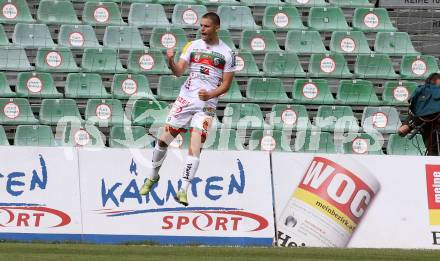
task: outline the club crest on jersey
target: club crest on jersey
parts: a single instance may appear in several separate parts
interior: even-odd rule
[[[201,55],[200,53],[196,53],[194,57],[194,61],[197,62],[199,62],[200,61]]]
[[[214,58],[214,65],[217,66],[221,63],[221,62],[220,58]]]

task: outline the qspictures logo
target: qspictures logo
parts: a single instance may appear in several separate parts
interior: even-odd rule
[[[440,226],[440,165],[426,165],[427,194],[428,198],[429,218],[431,226]],[[440,245],[440,231],[431,231],[433,241],[433,245]]]

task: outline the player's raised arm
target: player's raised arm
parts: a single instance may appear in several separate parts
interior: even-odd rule
[[[183,75],[187,68],[187,62],[183,59],[179,59],[178,63],[176,64],[174,61],[174,56],[175,54],[174,49],[168,49],[166,53],[166,56],[168,65],[172,72],[175,76],[179,77]]]

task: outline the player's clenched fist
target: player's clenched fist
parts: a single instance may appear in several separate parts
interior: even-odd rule
[[[201,89],[198,94],[199,95],[199,99],[203,101],[207,101],[207,100],[211,99],[211,97],[210,93],[206,90],[205,89]]]
[[[169,48],[171,49],[167,49],[166,54],[167,61],[168,60],[170,60],[174,58],[174,53],[175,55],[174,50],[174,48]]]

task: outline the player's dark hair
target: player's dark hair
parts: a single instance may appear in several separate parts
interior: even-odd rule
[[[440,80],[440,74],[438,73],[433,73],[426,79],[425,84],[436,84],[434,83],[438,80]]]
[[[205,14],[201,17],[204,18],[206,18],[211,20],[214,24],[220,26],[220,18],[216,13],[212,12],[209,12]]]

